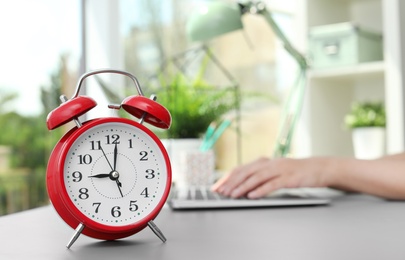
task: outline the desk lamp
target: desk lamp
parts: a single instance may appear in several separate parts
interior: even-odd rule
[[[188,37],[192,41],[201,41],[205,42],[230,32],[243,29],[242,16],[245,14],[254,14],[263,16],[273,30],[275,34],[282,42],[286,50],[293,58],[297,62],[299,69],[299,74],[287,98],[283,113],[281,124],[277,138],[273,156],[276,157],[281,157],[285,156],[289,153],[292,136],[299,113],[301,109],[304,95],[304,91],[306,83],[306,72],[308,68],[308,64],[305,57],[293,47],[278,25],[273,18],[272,15],[263,2],[257,2],[245,1],[237,3],[227,3],[220,1],[209,1],[203,5],[191,16],[186,28]]]

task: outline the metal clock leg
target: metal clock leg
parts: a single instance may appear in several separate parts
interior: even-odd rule
[[[151,229],[162,241],[162,242],[166,242],[167,239],[165,237],[161,231],[153,221],[152,220],[148,222],[148,225]]]
[[[83,225],[85,224],[80,223],[76,229],[74,234],[70,240],[66,247],[69,249],[78,238],[83,230],[85,226]]]

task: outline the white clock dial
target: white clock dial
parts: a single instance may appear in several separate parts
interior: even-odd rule
[[[66,190],[70,199],[77,209],[90,219],[98,223],[110,226],[123,226],[136,223],[156,209],[164,194],[167,183],[167,165],[163,154],[155,140],[141,129],[130,124],[118,122],[108,122],[93,127],[82,133],[73,143],[66,154],[63,177]]]

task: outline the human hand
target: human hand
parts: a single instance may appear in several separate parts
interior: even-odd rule
[[[309,159],[303,159],[299,160],[295,159],[283,158],[272,159],[268,158],[261,158],[253,162],[236,168],[229,174],[221,179],[212,186],[212,190],[226,196],[234,198],[245,196],[251,199],[263,197],[273,191],[283,188],[312,187],[322,187],[326,186],[322,170],[322,160],[316,161]]]

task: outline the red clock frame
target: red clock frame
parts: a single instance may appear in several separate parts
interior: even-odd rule
[[[48,163],[46,183],[49,197],[53,205],[57,212],[66,223],[74,229],[80,224],[86,225],[82,233],[90,237],[106,240],[114,240],[130,236],[142,230],[147,226],[149,221],[153,220],[157,216],[164,205],[170,192],[172,175],[169,157],[166,150],[158,137],[150,130],[141,124],[128,119],[115,117],[99,118],[85,122],[80,128],[75,127],[65,134],[56,145],[52,152]],[[118,227],[105,225],[96,222],[86,216],[76,208],[69,197],[65,187],[63,175],[65,160],[69,149],[77,138],[86,131],[98,125],[112,122],[128,124],[140,129],[153,139],[158,146],[163,155],[166,164],[167,176],[167,180],[164,193],[155,209],[141,220],[132,224]]]

